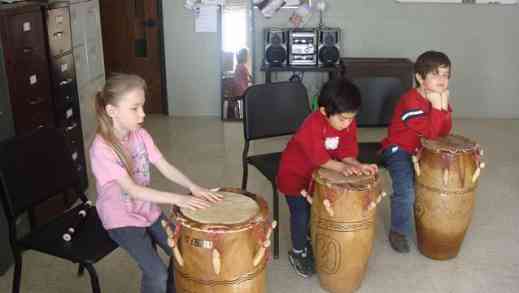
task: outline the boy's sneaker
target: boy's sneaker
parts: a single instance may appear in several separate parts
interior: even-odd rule
[[[304,251],[300,253],[296,253],[292,251],[291,250],[288,254],[290,263],[298,275],[302,276],[300,277],[306,278],[310,277],[313,273],[313,267],[314,265],[308,254]]]
[[[312,273],[316,273],[315,258],[314,259],[313,248],[311,242],[309,241],[306,248],[305,247],[305,251],[307,254],[308,259],[309,257],[309,261],[311,265],[311,269]]]
[[[396,251],[400,253],[409,253],[410,249],[406,236],[397,232],[391,230],[389,234],[389,241],[392,248]]]

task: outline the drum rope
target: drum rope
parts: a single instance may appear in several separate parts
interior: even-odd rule
[[[201,285],[213,287],[218,286],[235,286],[244,282],[250,281],[254,279],[263,272],[266,267],[266,261],[262,265],[258,266],[256,270],[248,273],[243,274],[232,280],[212,280],[202,279],[198,278],[186,273],[183,273],[181,270],[177,269],[174,271],[177,273],[183,278]],[[177,282],[181,282],[179,279]]]

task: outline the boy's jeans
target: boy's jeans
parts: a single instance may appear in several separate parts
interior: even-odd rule
[[[285,196],[290,212],[290,226],[292,245],[293,249],[300,251],[304,250],[307,246],[308,242],[307,236],[309,231],[310,209],[310,205],[304,197],[300,195],[294,196],[289,195]]]
[[[410,237],[411,231],[411,220],[415,198],[414,177],[414,169],[411,155],[399,147],[393,145],[386,148],[382,154],[382,158],[386,167],[389,172],[392,181],[393,193],[391,197],[391,230]]]
[[[150,227],[128,227],[112,229],[108,230],[109,236],[124,249],[128,252],[128,253],[138,264],[142,272],[141,293],[166,293],[168,285],[168,269],[158,254],[158,253],[153,245],[153,241],[157,244],[169,255],[171,255],[171,249],[167,243],[167,236],[164,229],[161,225],[161,221],[166,218],[162,214],[158,220],[153,223]],[[174,285],[170,284],[170,291],[175,293]]]

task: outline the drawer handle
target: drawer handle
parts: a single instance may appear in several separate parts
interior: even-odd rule
[[[63,37],[64,33],[62,32],[57,32],[53,34],[55,40],[56,39],[61,39]]]
[[[62,81],[58,84],[61,86],[66,85],[72,82],[73,80],[69,78],[70,79],[67,79],[63,81]]]
[[[73,124],[67,127],[66,126],[66,131],[70,131],[74,129],[77,125],[78,124],[74,123]]]
[[[24,47],[23,49],[23,53],[28,54],[32,53],[34,51],[33,48],[29,47]]]
[[[29,101],[28,101],[30,105],[35,105],[40,103],[44,101],[44,99],[40,97],[38,97],[34,98],[29,99]]]

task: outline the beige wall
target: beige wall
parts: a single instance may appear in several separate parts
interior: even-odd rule
[[[442,50],[450,56],[453,62],[453,76],[451,86],[456,117],[475,117],[519,118],[519,60],[516,55],[519,50],[519,5],[404,4],[400,4],[393,0],[329,0],[329,9],[326,13],[326,24],[343,28],[343,55],[350,57],[405,57],[413,60],[423,51],[429,49]],[[173,115],[219,115],[218,47],[216,34],[194,33],[193,16],[182,7],[182,1],[164,1],[166,54],[170,111]],[[261,65],[262,51],[262,29],[267,26],[285,26],[290,12],[284,10],[269,21],[256,12],[257,64]],[[304,76],[310,92],[315,91],[324,77],[310,74]],[[316,25],[318,17],[314,17],[309,25]],[[262,74],[258,72],[258,81],[264,80]]]

